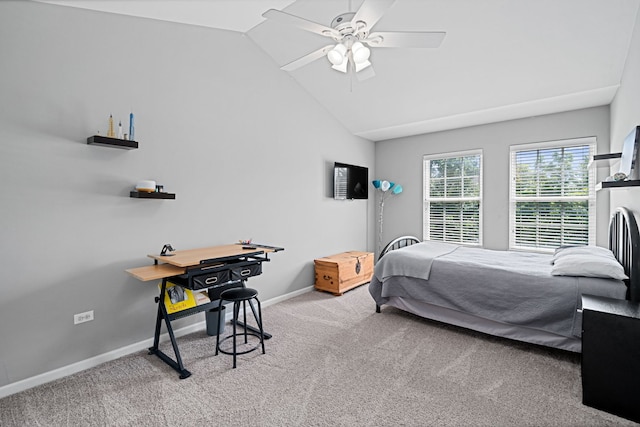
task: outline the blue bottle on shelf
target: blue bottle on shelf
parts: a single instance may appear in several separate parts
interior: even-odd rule
[[[129,130],[129,139],[133,141],[135,141],[134,126],[134,114],[132,113],[130,113],[129,119],[130,117]]]

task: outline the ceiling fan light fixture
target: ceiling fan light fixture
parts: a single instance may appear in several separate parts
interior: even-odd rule
[[[343,73],[347,73],[348,62],[349,62],[348,60],[344,60],[341,64],[333,65],[332,68]]]
[[[360,62],[360,63],[354,61],[355,63],[355,69],[356,73],[372,65],[370,61],[366,60],[364,62]]]
[[[356,64],[363,64],[367,62],[370,56],[370,49],[362,44],[361,42],[356,42],[352,45],[351,52],[352,50],[353,59]]]
[[[345,59],[347,51],[347,48],[343,44],[339,43],[327,53],[327,57],[330,62],[335,66],[339,66],[344,63],[346,63]]]

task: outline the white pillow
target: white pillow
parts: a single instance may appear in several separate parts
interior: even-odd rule
[[[552,264],[558,259],[568,255],[574,255],[597,256],[603,256],[608,257],[615,260],[615,257],[611,251],[607,248],[596,246],[564,246],[556,249],[553,257]]]
[[[609,278],[619,280],[628,279],[621,264],[615,258],[612,253],[603,255],[601,254],[587,253],[590,251],[571,251],[555,258],[552,269],[551,274],[555,276],[570,276],[593,277]],[[584,248],[575,248],[579,250]]]

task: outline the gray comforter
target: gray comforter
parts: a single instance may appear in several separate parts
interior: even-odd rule
[[[567,337],[580,336],[581,326],[577,311],[582,293],[598,295],[624,299],[626,290],[624,283],[616,280],[584,277],[551,276],[551,255],[511,251],[499,251],[425,242],[387,253],[376,265],[369,291],[378,305],[384,305],[391,296],[413,299],[467,313],[498,322],[535,328]]]

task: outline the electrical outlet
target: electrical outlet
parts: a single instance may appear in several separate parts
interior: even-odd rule
[[[94,312],[95,311],[91,310],[86,312],[80,313],[74,315],[74,325],[94,320]]]

